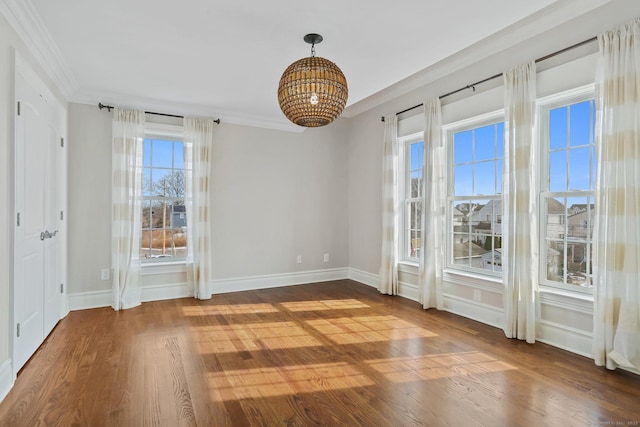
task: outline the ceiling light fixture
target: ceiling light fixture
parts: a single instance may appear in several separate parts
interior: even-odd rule
[[[298,125],[306,127],[317,127],[326,125],[334,121],[342,112],[348,97],[348,90],[346,78],[338,66],[327,59],[315,56],[315,44],[319,44],[324,39],[318,34],[306,34],[303,39],[311,45],[311,56],[292,63],[284,72],[280,80],[278,88],[278,100],[281,110],[289,120]]]

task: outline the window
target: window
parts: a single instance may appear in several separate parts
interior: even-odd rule
[[[502,270],[502,175],[504,155],[504,123],[496,113],[482,118],[478,118],[449,126],[447,130],[447,140],[449,164],[449,183],[447,212],[450,236],[447,247],[448,258],[447,265],[450,268],[498,276]]]
[[[419,262],[422,232],[421,228],[422,200],[423,156],[424,151],[423,134],[419,133],[400,140],[400,176],[403,177],[400,184],[400,188],[402,212],[400,243],[401,247],[400,256],[402,260],[412,262]]]
[[[182,261],[186,259],[186,235],[185,179],[184,146],[180,132],[176,130],[170,132],[168,127],[154,127],[147,130],[143,148],[143,183],[141,255],[142,262],[155,262]]]
[[[542,103],[540,116],[541,124],[541,144],[543,156],[541,195],[541,280],[543,284],[574,290],[588,291],[592,288],[591,267],[593,222],[594,216],[594,192],[596,172],[595,124],[595,102],[591,88],[584,93],[575,95],[561,95],[550,101]]]

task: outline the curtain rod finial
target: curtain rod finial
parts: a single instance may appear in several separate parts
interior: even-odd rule
[[[105,108],[110,112],[114,107],[109,105],[101,104],[103,103],[99,102],[98,106],[100,110],[105,109]]]

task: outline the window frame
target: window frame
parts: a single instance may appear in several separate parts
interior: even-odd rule
[[[144,139],[157,139],[173,141],[179,141],[186,145],[184,138],[184,133],[183,126],[179,125],[166,124],[162,123],[154,123],[146,122],[145,129]],[[175,258],[171,257],[163,258],[149,258],[143,257],[141,252],[140,263],[142,267],[159,266],[168,266],[175,265],[177,266],[186,265],[186,257]],[[150,200],[145,198],[143,189],[141,197],[141,201]],[[188,203],[185,196],[184,204]],[[144,157],[144,147],[143,149],[143,159]],[[143,170],[145,168],[143,160]],[[143,232],[141,230],[141,239]],[[145,209],[143,205],[142,210]],[[142,215],[140,220],[142,221]]]
[[[549,134],[549,112],[554,109],[592,100],[597,111],[595,88],[595,82],[586,85],[552,94],[538,99],[536,107],[538,116],[537,141],[540,155],[539,180],[539,282],[542,289],[561,291],[583,295],[593,295],[593,272],[591,272],[591,286],[587,287],[565,283],[568,274],[565,267],[563,274],[563,283],[547,279],[547,253],[546,249],[547,233],[547,227],[546,208],[548,199],[560,197],[571,198],[590,198],[595,206],[595,182],[592,190],[549,191],[550,181],[549,171],[550,155],[550,140],[545,136]],[[556,240],[569,241],[567,234],[569,226],[568,216],[562,214],[559,225],[563,225],[564,231]],[[597,151],[590,160],[590,175],[593,176],[593,168],[597,166]],[[593,262],[593,245],[587,256],[587,265]],[[595,126],[591,126],[594,131],[592,142],[595,148],[596,140]],[[567,265],[567,250],[563,256],[563,265]],[[586,244],[592,244],[593,239],[585,238]],[[569,206],[565,206],[565,214],[568,213]],[[581,239],[575,243],[582,243]],[[597,120],[595,114],[593,120]],[[569,171],[569,163],[566,170]]]
[[[476,195],[454,196],[455,188],[454,176],[455,172],[453,138],[455,133],[462,132],[498,123],[504,122],[504,108],[443,125],[443,137],[446,142],[446,155],[447,169],[446,184],[447,198],[445,211],[447,236],[445,244],[445,257],[444,268],[445,272],[484,278],[494,280],[502,278],[502,271],[487,270],[459,264],[455,264],[452,244],[454,232],[454,225],[452,211],[453,203],[457,201],[473,201],[496,200],[503,201],[502,191],[494,195]],[[503,213],[499,214],[494,213],[495,217],[502,218]],[[504,169],[504,146],[502,160]],[[506,142],[503,136],[503,144]]]
[[[422,142],[424,151],[424,132],[420,131],[415,133],[404,136],[398,138],[398,189],[400,212],[398,244],[399,244],[399,262],[417,266],[419,263],[419,255],[415,257],[409,256],[410,248],[410,234],[412,229],[410,227],[410,211],[408,208],[409,204],[418,202],[424,205],[424,201],[422,196],[423,192],[421,188],[421,195],[416,198],[410,197],[410,185],[411,179],[410,175],[411,171],[411,145]],[[423,236],[422,223],[420,219],[420,229],[421,239]],[[424,174],[424,161],[421,159],[422,169],[422,174]]]

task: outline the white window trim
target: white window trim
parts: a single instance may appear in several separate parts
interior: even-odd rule
[[[167,124],[155,123],[151,123],[147,122],[145,125],[145,136],[162,137],[166,137],[170,139],[176,138],[182,140],[184,139],[184,133],[183,126]]]
[[[445,254],[444,273],[466,276],[473,278],[482,278],[490,280],[502,280],[502,272],[484,271],[452,263],[451,256],[453,250],[451,246],[453,227],[450,208],[453,201],[458,200],[479,200],[496,199],[497,195],[501,201],[502,193],[495,195],[461,196],[457,197],[453,197],[454,185],[453,151],[451,142],[454,132],[461,132],[504,120],[504,109],[500,109],[461,120],[444,125],[442,129],[444,139],[447,149],[446,154],[447,168],[446,185],[447,191],[446,224],[447,236],[445,244]]]
[[[399,263],[403,263],[409,265],[419,265],[419,259],[407,256],[408,243],[406,234],[408,217],[407,206],[408,201],[423,201],[421,197],[409,199],[406,198],[407,182],[407,174],[410,169],[409,146],[414,143],[424,141],[424,132],[418,132],[398,138],[398,144],[399,150],[398,154],[399,160],[398,165],[399,169],[398,173],[399,179],[398,187],[400,210],[400,220],[398,225],[399,229],[398,243],[399,247]],[[421,237],[423,231],[421,229]]]
[[[182,260],[161,261],[155,260],[145,260],[141,259],[140,265],[142,269],[141,275],[152,275],[159,274],[180,273],[186,271],[186,258]],[[176,125],[160,123],[145,122],[145,138],[165,138],[171,140],[179,140],[186,144],[184,141],[184,128],[180,125]]]
[[[549,130],[547,120],[541,120],[544,114],[552,109],[593,99],[595,95],[595,83],[591,83],[581,86],[540,98],[536,102],[538,116],[537,139],[540,163],[538,176],[540,189],[539,198],[539,279],[541,290],[552,293],[566,294],[577,296],[584,296],[590,300],[593,300],[593,289],[546,280],[547,273],[546,268],[547,261],[546,254],[546,233],[545,200],[553,194],[560,196],[573,197],[579,198],[588,196],[594,199],[594,191],[549,192],[546,181],[549,164],[549,156],[547,144],[543,139]],[[567,227],[564,218],[562,224]]]
[[[141,276],[159,275],[175,273],[182,273],[186,272],[186,259],[181,261],[152,262],[141,262]]]

